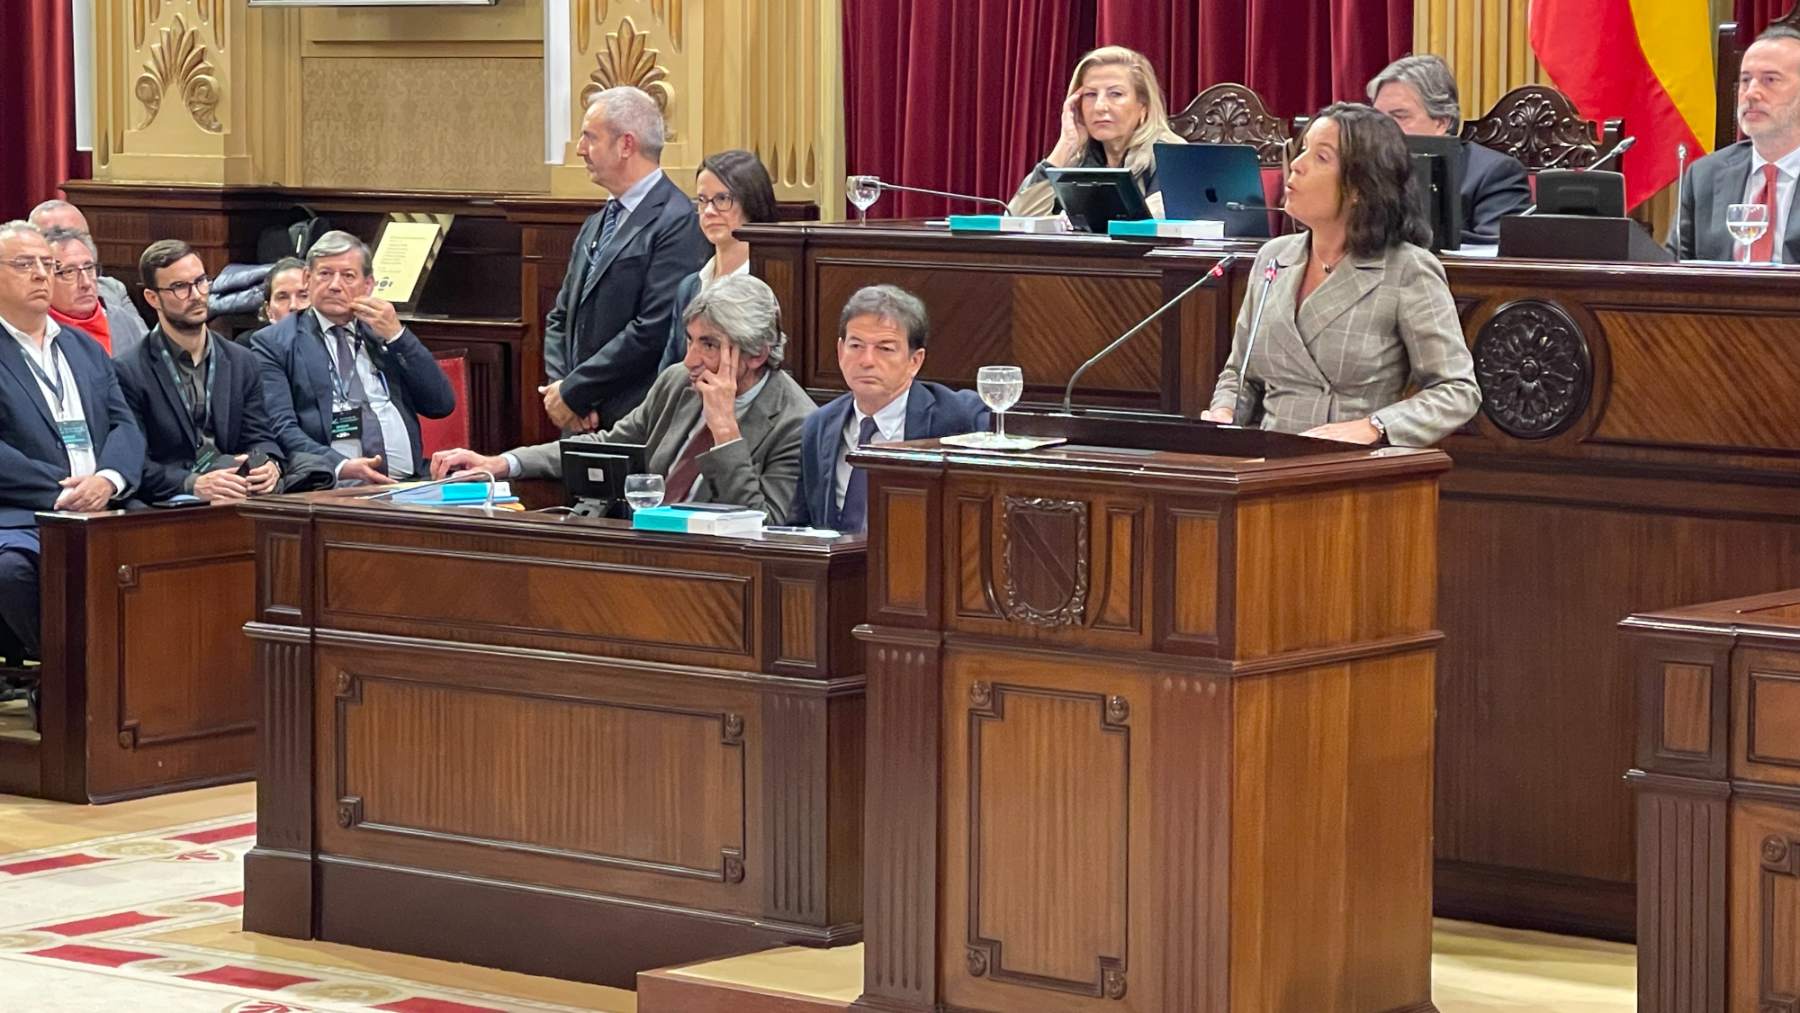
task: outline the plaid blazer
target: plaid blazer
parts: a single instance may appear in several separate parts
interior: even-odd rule
[[[1348,257],[1297,309],[1297,299],[1308,251],[1309,233],[1274,238],[1260,249],[1237,323],[1230,359],[1218,378],[1211,405],[1214,410],[1233,408],[1244,374],[1259,391],[1262,428],[1297,433],[1325,423],[1379,416],[1393,445],[1422,447],[1434,444],[1472,418],[1481,403],[1472,362],[1441,263],[1426,250],[1404,242],[1373,258]],[[1272,260],[1283,266],[1268,292],[1259,335],[1248,368],[1240,369],[1266,267]]]

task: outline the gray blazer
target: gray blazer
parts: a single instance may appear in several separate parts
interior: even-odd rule
[[[1254,355],[1245,373],[1260,388],[1261,428],[1297,433],[1325,423],[1379,417],[1393,445],[1421,447],[1436,443],[1468,421],[1479,408],[1480,397],[1472,362],[1441,263],[1426,250],[1404,243],[1372,258],[1349,257],[1295,310],[1311,235],[1303,232],[1270,240],[1259,250],[1237,324],[1230,361],[1220,373],[1211,404],[1213,410],[1232,408],[1237,401],[1242,360],[1265,271],[1271,259],[1282,266],[1269,291]],[[1411,386],[1417,392],[1402,400],[1402,392]]]
[[[1752,163],[1753,143],[1745,139],[1691,163],[1683,183],[1681,204],[1678,211],[1679,249],[1675,222],[1671,224],[1664,246],[1679,258],[1726,261],[1734,259],[1736,245],[1724,225],[1728,205],[1742,202]],[[1800,215],[1793,215],[1791,206],[1781,246],[1781,260],[1788,264],[1800,264]]]
[[[148,333],[148,327],[142,315],[138,312],[126,286],[118,280],[107,276],[97,278],[97,285],[106,316],[111,339],[111,356],[116,359],[124,357],[140,344]]]
[[[764,511],[772,524],[787,524],[801,472],[803,423],[815,406],[803,388],[785,371],[772,370],[762,390],[738,415],[742,439],[709,450],[698,458],[702,478],[693,499],[698,502],[734,504]],[[608,431],[583,437],[600,442],[639,443],[648,445],[648,468],[665,476],[671,471],[701,417],[701,403],[684,366],[678,364],[659,374],[642,402]],[[558,440],[510,451],[520,464],[517,477],[561,479],[561,466]]]

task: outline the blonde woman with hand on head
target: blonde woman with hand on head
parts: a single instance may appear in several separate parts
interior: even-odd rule
[[[1051,153],[1031,170],[1008,205],[1008,214],[1026,216],[1054,215],[1059,209],[1045,168],[1092,167],[1122,167],[1129,170],[1155,216],[1162,215],[1162,203],[1156,176],[1154,145],[1159,142],[1184,143],[1184,139],[1169,129],[1167,108],[1153,68],[1142,54],[1121,46],[1106,46],[1090,52],[1077,63],[1061,113],[1061,132]]]

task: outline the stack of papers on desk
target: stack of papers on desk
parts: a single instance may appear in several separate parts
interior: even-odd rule
[[[972,231],[1053,234],[1065,231],[1063,216],[951,215],[948,219],[949,227],[954,231]]]
[[[394,492],[391,498],[394,502],[416,505],[455,506],[481,506],[487,501],[488,485],[484,482],[458,482],[449,484],[431,485],[427,484],[417,488],[403,488]],[[502,481],[493,483],[493,504],[498,505],[515,504],[519,502],[518,497],[512,494],[509,483]]]
[[[1225,238],[1224,222],[1216,220],[1145,219],[1141,220],[1115,220],[1108,223],[1108,236],[1131,238],[1168,238],[1198,240],[1217,240]]]
[[[718,535],[734,535],[751,534],[760,532],[766,519],[764,512],[734,506],[703,504],[684,504],[643,508],[635,511],[632,516],[632,527],[636,529]]]

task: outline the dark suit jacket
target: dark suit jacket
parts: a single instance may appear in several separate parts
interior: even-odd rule
[[[0,528],[36,528],[34,512],[52,510],[61,490],[60,481],[70,476],[70,463],[51,410],[16,339],[0,328]],[[114,470],[127,484],[122,496],[130,494],[139,482],[145,447],[144,437],[121,389],[114,366],[99,343],[79,329],[65,326],[54,340],[69,366],[79,393],[95,451],[97,471]]]
[[[1728,204],[1741,203],[1750,172],[1754,150],[1752,141],[1745,139],[1691,163],[1683,183],[1680,208],[1676,223],[1672,223],[1665,245],[1677,258],[1727,261],[1735,258],[1736,244],[1724,225]],[[1782,242],[1782,261],[1789,264],[1800,264],[1800,215],[1793,214],[1790,206]],[[1677,222],[1679,226],[1679,250],[1677,246]]]
[[[302,453],[323,456],[334,467],[346,458],[330,448],[329,429],[333,398],[331,360],[325,350],[315,314],[309,310],[295,313],[257,332],[251,343],[258,360],[264,406],[283,456],[291,459]],[[456,407],[454,390],[431,353],[408,328],[385,347],[360,320],[355,327],[377,370],[386,378],[390,398],[402,412],[411,445],[416,472],[427,473],[429,464],[422,459],[418,414],[433,419],[447,417]]]
[[[667,368],[685,359],[687,351],[687,331],[681,320],[687,306],[699,292],[702,286],[700,272],[696,272],[682,279],[677,289],[672,310],[668,334],[658,369],[658,375]]]
[[[598,408],[603,426],[614,424],[645,398],[666,344],[679,281],[699,269],[712,250],[700,230],[691,201],[665,173],[619,227],[609,244],[590,257],[589,249],[600,233],[602,211],[591,215],[578,233],[563,284],[545,322],[544,359],[548,381],[562,381],[561,398],[578,416]]]
[[[1521,161],[1487,147],[1465,140],[1463,174],[1460,191],[1464,219],[1462,242],[1492,246],[1498,242],[1501,217],[1522,213],[1533,202],[1528,173]]]
[[[200,436],[158,349],[165,339],[158,326],[132,350],[115,361],[123,391],[144,432],[147,448],[139,497],[147,502],[161,501],[185,492],[184,483],[196,463],[195,449]],[[259,451],[279,460],[282,456],[264,406],[257,358],[251,350],[211,333],[207,355],[217,357],[211,402],[214,441],[221,455],[250,454]]]
[[[806,421],[802,434],[802,467],[800,491],[790,515],[790,524],[829,528],[835,524],[835,486],[838,462],[846,452],[842,434],[854,410],[852,394],[844,394],[818,409]],[[957,391],[933,382],[915,380],[909,392],[903,436],[908,440],[925,439],[987,430],[990,426],[990,412],[974,391]]]

